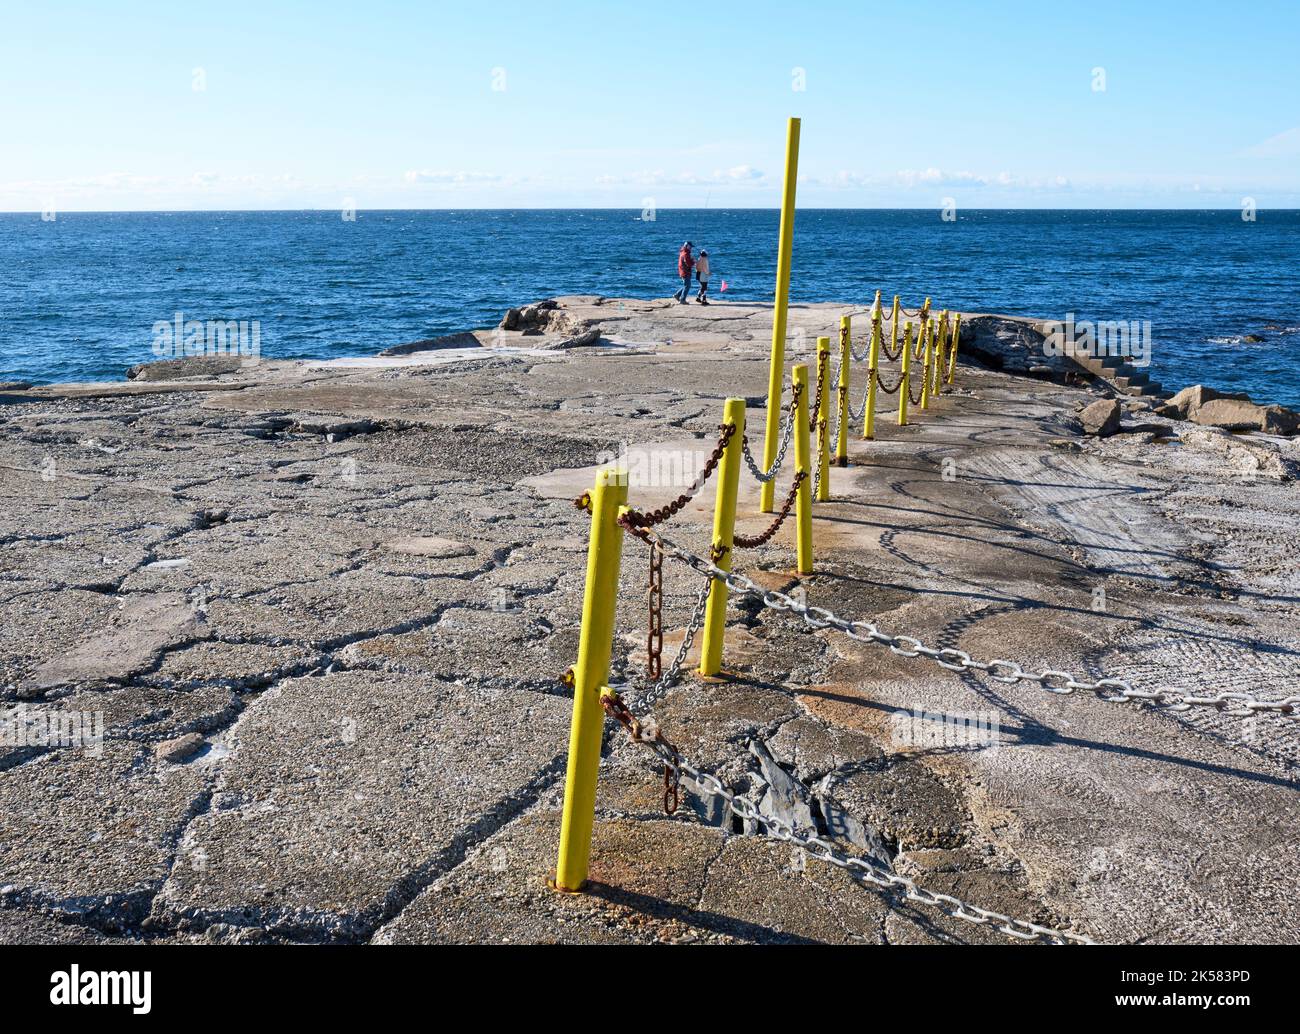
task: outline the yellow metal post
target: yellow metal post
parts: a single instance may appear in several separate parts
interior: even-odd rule
[[[732,568],[732,556],[739,476],[743,464],[742,441],[745,431],[746,405],[744,399],[730,398],[725,402],[723,423],[734,425],[735,429],[722,456],[718,472],[713,525],[713,547],[716,565],[729,572]],[[703,676],[717,675],[721,669],[728,589],[725,583],[715,578],[711,584],[705,615],[699,672]]]
[[[920,404],[921,410],[927,410],[929,407],[933,369],[937,360],[934,355],[934,344],[936,336],[935,322],[932,318],[922,329],[922,335],[921,349],[923,357],[923,379]]]
[[[936,397],[941,394],[946,371],[946,348],[949,324],[949,312],[945,309],[941,313],[934,345],[935,359],[932,375],[932,385],[931,394]]]
[[[889,355],[897,355],[900,332],[899,322],[900,308],[900,303],[899,296],[895,295],[893,299],[893,303],[891,315],[891,342],[889,348]]]
[[[784,378],[784,355],[795,209],[800,125],[798,117],[788,120],[783,198],[780,222],[776,281],[763,465],[766,471],[774,463],[779,442]],[[760,490],[760,512],[771,513],[774,506],[774,479],[762,484]]]
[[[865,407],[863,430],[863,438],[869,440],[874,438],[874,421],[877,395],[879,358],[882,330],[881,324],[882,316],[878,303],[872,317],[873,321],[869,352],[868,386]]]
[[[848,466],[847,442],[850,405],[851,333],[851,316],[845,315],[841,317],[840,336],[838,392],[838,412],[835,463],[839,468]]]
[[[950,344],[947,374],[947,383],[952,384],[954,379],[957,351],[959,341],[961,317],[959,312],[955,317]]]
[[[830,498],[829,455],[829,422],[831,389],[829,365],[830,349],[830,337],[818,337],[817,342],[817,356],[818,382],[823,386],[816,413],[819,483],[817,499],[824,502]]]
[[[907,422],[909,395],[909,381],[911,361],[911,338],[912,326],[910,322],[905,327],[901,360],[902,364],[899,385],[899,399],[898,422],[899,426],[905,426]]]
[[[568,891],[579,891],[587,880],[604,714],[599,696],[607,681],[614,626],[623,533],[616,520],[627,499],[627,472],[607,469],[599,472],[590,495],[592,518],[578,657],[574,669],[574,700],[555,887]]]
[[[811,488],[812,470],[810,460],[810,451],[808,405],[808,368],[804,363],[793,367],[792,378],[795,386],[802,386],[795,414],[794,440],[795,454],[795,473],[803,472],[805,476],[800,485],[796,497],[797,552],[797,573],[802,574],[812,574],[813,559],[811,515]]]

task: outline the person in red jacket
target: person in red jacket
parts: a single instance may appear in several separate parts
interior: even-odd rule
[[[682,278],[683,284],[679,291],[673,297],[681,304],[689,304],[689,297],[692,281],[692,272],[695,265],[695,261],[692,255],[692,245],[691,241],[686,241],[679,251],[677,268],[678,276]]]

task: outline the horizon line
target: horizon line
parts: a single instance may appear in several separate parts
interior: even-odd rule
[[[266,213],[271,214],[314,213],[336,213],[346,210],[358,213],[421,212],[554,212],[619,211],[636,212],[642,210],[637,206],[489,206],[470,205],[449,207],[345,208],[339,207],[267,208],[223,208],[53,209],[55,215],[222,214]],[[1060,207],[1003,206],[999,207],[970,206],[957,212],[1240,212],[1241,206],[1217,207],[1130,206],[1114,207],[1082,206]],[[842,212],[865,211],[898,212],[941,212],[941,206],[796,206],[796,212]],[[778,206],[658,207],[655,212],[781,212]],[[47,209],[0,210],[0,216],[21,215],[42,216]],[[1300,207],[1270,208],[1256,205],[1256,212],[1300,212]]]

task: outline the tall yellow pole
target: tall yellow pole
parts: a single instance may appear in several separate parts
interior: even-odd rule
[[[780,221],[777,267],[763,465],[766,471],[774,463],[779,442],[784,378],[784,355],[793,236],[800,132],[800,119],[792,117],[788,120],[783,200]],[[760,512],[773,513],[775,478],[762,484],[760,490]]]
[[[735,427],[720,462],[716,492],[713,527],[713,548],[716,565],[726,571],[732,570],[732,555],[739,476],[743,464],[742,441],[745,431],[746,406],[744,398],[730,398],[725,402],[723,422]],[[705,615],[699,672],[703,676],[716,675],[721,669],[728,591],[726,584],[715,578],[711,584]]]
[[[838,412],[835,465],[839,467],[846,467],[848,463],[847,442],[850,405],[851,333],[851,316],[845,315],[841,317],[840,334],[838,393]]]
[[[627,471],[606,469],[599,472],[590,496],[592,516],[587,571],[577,663],[574,668],[574,700],[555,887],[568,891],[579,891],[587,880],[594,815],[597,777],[604,720],[600,694],[607,681],[611,653],[623,535],[616,519],[627,498]]]
[[[961,314],[959,313],[955,316],[950,344],[947,377],[947,383],[952,384],[954,379],[957,351],[959,341],[960,333]]]
[[[794,366],[792,373],[793,385],[802,387],[794,416],[795,473],[803,472],[805,476],[796,494],[797,554],[797,573],[802,574],[811,574],[813,569],[812,529],[811,524],[811,490],[812,470],[810,460],[809,424],[808,413],[808,368],[804,363]]]
[[[817,342],[817,358],[818,382],[823,386],[816,416],[817,427],[818,501],[825,501],[830,499],[829,470],[829,421],[831,388],[829,367],[830,347],[830,337],[818,337]]]
[[[869,352],[868,386],[864,417],[863,438],[869,440],[874,439],[874,423],[878,383],[879,356],[882,332],[881,323],[882,315],[878,304],[872,317],[872,329]]]
[[[928,323],[923,326],[921,333],[922,340],[921,349],[923,356],[923,379],[920,404],[921,410],[927,410],[929,406],[933,371],[936,360],[934,354],[934,342],[936,337],[935,322],[932,318]]]
[[[891,342],[889,348],[889,353],[897,356],[900,331],[899,323],[900,307],[899,295],[895,295],[893,299],[893,303],[891,315]]]
[[[898,422],[899,426],[905,426],[907,422],[909,395],[909,379],[911,360],[911,338],[912,326],[910,322],[905,327],[901,360],[902,364],[899,386],[899,399]]]

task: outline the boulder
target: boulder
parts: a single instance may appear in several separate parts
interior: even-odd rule
[[[1188,417],[1192,422],[1205,426],[1211,426],[1230,431],[1260,431],[1274,435],[1291,436],[1300,432],[1300,414],[1277,405],[1261,406],[1242,399],[1230,398],[1218,398],[1207,402],[1190,412]]]
[[[1114,399],[1103,399],[1088,405],[1078,416],[1084,433],[1100,437],[1107,437],[1119,431],[1121,425],[1122,407],[1119,401]]]
[[[1220,399],[1229,399],[1249,401],[1249,396],[1244,394],[1220,392],[1210,387],[1198,384],[1183,389],[1177,393],[1166,403],[1156,410],[1157,415],[1175,419],[1188,419],[1190,414],[1208,402]]]
[[[155,748],[155,759],[161,762],[174,763],[183,762],[194,755],[205,743],[203,737],[196,733],[190,733],[158,743]]]

